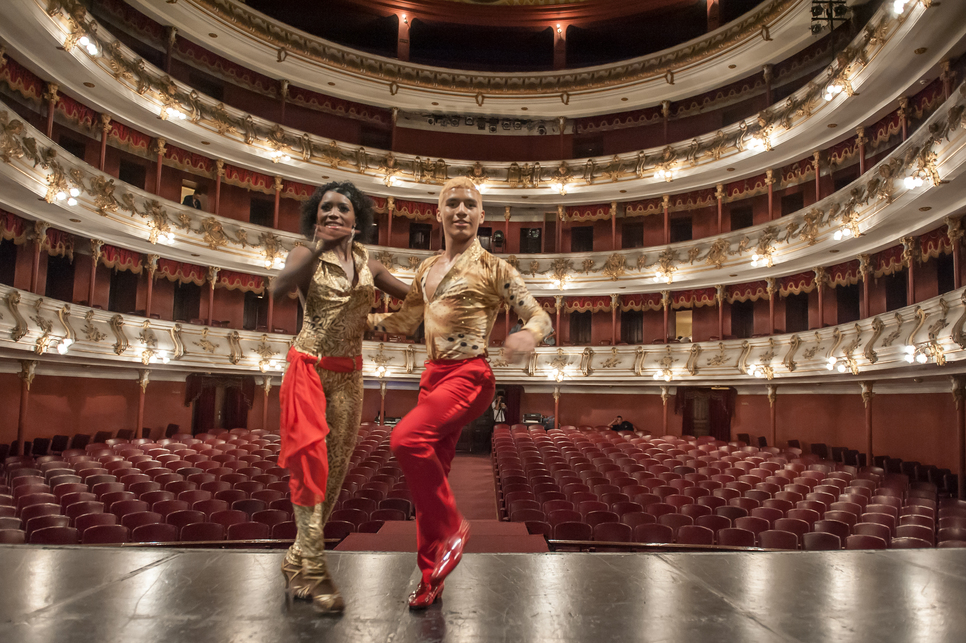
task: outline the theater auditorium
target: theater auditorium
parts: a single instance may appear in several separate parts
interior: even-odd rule
[[[76,0],[4,0],[0,12],[0,635],[2,641],[768,641],[961,641],[966,639],[966,270],[962,259],[966,196],[966,3],[958,0]],[[416,406],[427,354],[423,325],[411,335],[367,330],[362,349],[363,413],[345,479],[323,531],[329,567],[346,603],[342,615],[319,615],[305,602],[288,600],[279,567],[298,531],[282,449],[280,388],[295,337],[312,318],[296,293],[269,293],[290,252],[313,242],[300,231],[300,209],[324,183],[350,181],[373,201],[368,256],[408,287],[421,264],[447,250],[438,201],[443,184],[459,176],[473,182],[484,201],[478,245],[515,268],[554,328],[521,362],[506,348],[525,321],[504,300],[484,348],[497,388],[489,409],[462,427],[448,480],[472,535],[438,602],[413,612],[405,599],[419,582],[414,495],[390,444],[395,426]],[[404,302],[376,289],[370,312],[396,313]]]

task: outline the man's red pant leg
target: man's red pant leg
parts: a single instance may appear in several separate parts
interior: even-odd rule
[[[462,426],[482,414],[491,402],[495,389],[495,382],[488,364],[481,358],[453,364],[437,365],[429,362],[421,380],[421,387],[418,405],[398,423],[391,434],[391,447],[404,473],[415,504],[418,541],[417,563],[423,574],[423,579],[428,582],[435,562],[436,546],[458,530],[461,519],[447,479]]]

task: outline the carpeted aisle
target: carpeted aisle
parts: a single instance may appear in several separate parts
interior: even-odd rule
[[[454,459],[449,477],[449,481],[460,510],[467,520],[498,520],[492,461],[490,455],[457,454]]]

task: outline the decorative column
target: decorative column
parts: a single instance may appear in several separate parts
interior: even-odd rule
[[[826,272],[824,267],[812,268],[815,276],[815,282],[817,291],[818,305],[818,329],[824,328],[824,298],[823,289],[826,278]]]
[[[155,149],[157,153],[155,184],[154,195],[160,195],[162,182],[162,175],[163,159],[166,147],[166,140],[163,138],[157,138],[155,144]]]
[[[950,377],[951,385],[951,392],[954,400],[956,419],[956,442],[957,464],[957,479],[958,483],[957,498],[966,499],[966,405],[964,405],[964,379],[962,375]]]
[[[385,416],[385,402],[387,391],[387,386],[385,381],[381,379],[380,384],[380,394],[381,398],[380,405],[380,423],[384,426],[386,421]]]
[[[390,248],[392,245],[392,228],[393,214],[395,203],[394,197],[390,196],[387,199],[387,234],[385,246]]]
[[[37,360],[20,360],[21,370],[18,375],[21,380],[21,390],[17,432],[17,439],[22,456],[26,434],[25,428],[27,413],[30,387],[34,379]]]
[[[907,274],[907,305],[912,305],[916,302],[915,279],[914,268],[916,261],[919,257],[919,243],[918,238],[910,236],[902,238],[903,250],[902,259],[908,269]]]
[[[559,205],[557,207],[556,239],[555,246],[555,252],[560,253],[564,252],[562,245],[562,231],[564,222],[566,218],[565,206]]]
[[[270,294],[276,278],[275,276],[268,277],[265,291],[268,295],[268,307],[266,324],[268,333],[274,333],[274,329],[273,325],[274,319],[274,297]]]
[[[766,384],[767,397],[770,405],[770,440],[769,444],[772,446],[777,446],[777,413],[776,409],[777,393],[777,385],[771,384]]]
[[[287,99],[289,95],[289,89],[290,85],[289,81],[285,79],[280,79],[279,84],[280,110],[279,124],[284,124],[286,109]]]
[[[859,270],[863,284],[863,293],[861,309],[860,315],[864,318],[868,318],[870,315],[869,287],[870,289],[869,278],[872,273],[871,255],[867,254],[859,254]]]
[[[661,398],[663,405],[663,435],[668,435],[669,431],[668,403],[670,395],[670,387],[665,385],[660,386],[661,394]]]
[[[47,83],[45,92],[42,96],[47,105],[47,120],[45,133],[48,138],[52,138],[52,131],[54,120],[55,109],[59,98],[59,86],[54,83]]]
[[[220,212],[220,197],[222,182],[225,175],[225,168],[224,170],[225,162],[221,159],[216,159],[216,180],[213,212],[217,217]]]
[[[866,441],[867,466],[871,466],[874,462],[873,457],[873,435],[872,412],[872,401],[874,397],[873,386],[873,381],[866,381],[861,383],[861,396],[865,407]]]
[[[662,103],[663,130],[664,136],[664,144],[667,145],[668,143],[668,132],[669,122],[671,103],[669,100],[663,100]]]
[[[566,49],[566,30],[568,26],[566,23],[554,23],[553,42],[553,70],[560,70],[565,69],[567,64]]]
[[[908,129],[908,113],[909,99],[906,97],[899,97],[899,103],[898,114],[900,118],[902,137],[903,142],[907,141]]]
[[[869,141],[865,135],[865,128],[860,126],[856,130],[859,161],[860,176],[865,174],[866,170],[866,143]]]
[[[141,437],[144,424],[144,412],[146,389],[149,383],[150,369],[139,369],[139,391],[137,415],[136,435],[137,439]]]
[[[99,168],[102,172],[105,171],[106,163],[107,142],[112,126],[112,117],[108,114],[102,113],[99,115],[101,123],[101,143],[99,161]]]
[[[767,278],[766,280],[768,297],[769,299],[769,320],[770,326],[769,335],[775,334],[776,330],[775,297],[775,294],[777,290],[776,285],[776,278]]]
[[[272,386],[272,379],[270,375],[267,375],[263,378],[262,385],[264,396],[262,418],[262,427],[264,430],[268,430],[268,410],[270,393]]]
[[[940,77],[943,83],[944,97],[944,101],[949,99],[950,96],[955,75],[951,68],[951,60],[946,60],[940,63],[941,72]]]
[[[774,77],[773,74],[773,64],[767,64],[763,66],[763,79],[765,84],[766,96],[766,105],[772,105],[773,103],[772,82]]]
[[[278,230],[279,226],[280,197],[283,186],[283,180],[281,176],[276,175],[274,178],[274,186],[275,194],[274,198],[273,221],[272,227]]]
[[[153,289],[153,284],[158,261],[161,257],[156,254],[149,254],[147,257],[146,267],[148,275],[147,286],[145,309],[145,317],[150,318],[152,311]]]
[[[716,292],[715,296],[718,310],[718,330],[719,342],[724,340],[723,306],[724,300],[724,285],[715,285]]]
[[[563,295],[555,295],[556,322],[555,327],[557,331],[555,337],[556,338],[555,345],[559,346],[563,345],[562,338],[562,333],[560,325],[561,321],[561,310],[563,306]]]
[[[952,247],[952,251],[954,275],[954,288],[958,290],[961,286],[960,264],[961,258],[961,242],[963,235],[963,231],[960,219],[953,217],[946,217],[945,222],[947,226],[947,235],[950,241]]]
[[[32,262],[30,285],[30,291],[35,294],[41,295],[45,294],[40,290],[39,277],[40,252],[46,248],[46,232],[49,225],[46,221],[38,220],[34,222],[34,252]]]
[[[821,152],[816,150],[813,154],[813,162],[815,173],[815,198],[816,202],[820,201],[822,197],[821,190]]]
[[[504,206],[504,247],[503,249],[505,253],[509,253],[509,225],[511,210],[511,206]]]
[[[559,429],[559,410],[560,388],[559,386],[555,386],[553,391],[554,405],[554,429]]]
[[[775,220],[774,197],[774,186],[775,180],[773,176],[773,169],[767,169],[765,182],[768,190],[768,221]]]
[[[724,186],[723,184],[717,184],[716,189],[715,196],[717,200],[717,234],[721,234],[723,231],[723,199],[725,195]]]
[[[410,49],[410,26],[409,17],[406,13],[402,13],[398,19],[397,44],[397,52],[396,56],[399,61],[409,61]]]
[[[665,344],[667,344],[669,340],[669,316],[670,294],[670,290],[661,291],[662,296],[663,318],[663,339]]]
[[[220,269],[219,267],[209,266],[208,271],[208,277],[210,288],[208,302],[207,326],[212,326],[213,319],[214,291]]]
[[[617,202],[611,202],[610,207],[611,228],[612,234],[612,250],[616,251],[618,249],[617,244],[616,220],[617,216]]]
[[[104,243],[102,240],[92,238],[90,241],[91,249],[91,270],[89,284],[88,304],[92,309],[94,306],[96,271],[99,264],[101,253],[101,248]]]
[[[670,244],[670,234],[669,211],[669,195],[665,195],[662,197],[663,203],[663,217],[664,239],[665,244]]]
[[[610,294],[611,302],[612,323],[611,342],[611,346],[617,346],[617,314],[619,298],[619,294]]]
[[[164,64],[164,69],[166,74],[170,74],[171,70],[173,55],[173,51],[177,36],[177,28],[173,26],[165,26],[166,46]]]

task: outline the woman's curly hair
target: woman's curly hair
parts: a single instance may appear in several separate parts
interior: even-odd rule
[[[316,189],[315,194],[301,205],[300,226],[300,232],[307,238],[311,240],[314,236],[318,208],[325,194],[331,191],[336,192],[348,198],[352,204],[355,215],[356,240],[364,243],[368,243],[374,220],[373,202],[351,182],[330,182]]]

